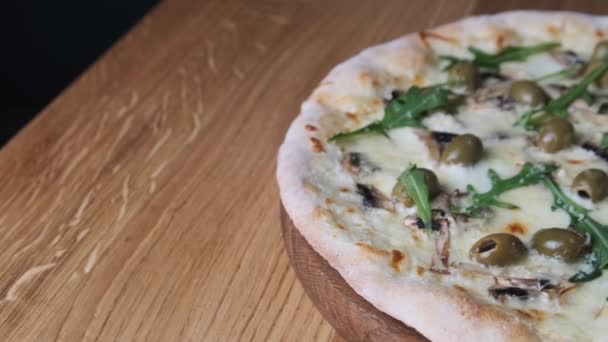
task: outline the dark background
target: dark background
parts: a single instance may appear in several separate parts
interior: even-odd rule
[[[12,3],[0,4],[0,147],[8,140],[80,74],[136,23],[140,18],[156,4],[159,0],[120,0],[86,1],[48,0],[26,1]]]

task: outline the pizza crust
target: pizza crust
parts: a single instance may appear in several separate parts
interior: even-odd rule
[[[312,247],[334,267],[354,290],[376,307],[417,330],[433,341],[474,340],[511,341],[532,341],[540,339],[532,324],[498,306],[484,303],[455,289],[435,283],[427,278],[412,279],[403,274],[412,271],[394,272],[387,268],[388,255],[369,253],[354,243],[354,239],[337,226],[331,210],[321,209],[321,193],[324,189],[314,182],[316,169],[324,158],[334,157],[327,149],[336,148],[327,144],[328,137],[339,131],[343,123],[325,119],[324,114],[333,111],[349,111],[353,104],[369,100],[370,113],[382,107],[382,103],[372,103],[384,91],[374,83],[380,82],[403,88],[415,84],[429,57],[426,43],[417,32],[391,42],[368,49],[333,69],[302,107],[300,114],[291,125],[278,155],[277,176],[283,205],[296,226]],[[433,40],[433,44],[452,44],[449,40],[456,39],[488,49],[493,47],[482,45],[502,39],[504,43],[516,44],[512,32],[538,37],[543,40],[558,39],[567,47],[578,50],[591,49],[606,27],[606,18],[563,12],[516,11],[492,16],[472,17],[431,30],[449,39]]]

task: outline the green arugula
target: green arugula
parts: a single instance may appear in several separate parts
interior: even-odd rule
[[[470,62],[477,67],[499,71],[501,63],[514,62],[521,62],[526,60],[529,56],[551,50],[560,46],[560,44],[555,42],[549,42],[530,46],[522,47],[507,46],[499,52],[493,54],[485,52],[473,46],[468,47],[469,52],[473,55],[473,59]],[[451,56],[439,56],[439,58],[448,62],[448,64],[442,69],[449,70],[454,64],[468,60],[458,58]]]
[[[600,148],[605,151],[608,150],[608,133],[603,133],[600,144]]]
[[[567,110],[571,103],[580,97],[586,96],[590,95],[587,90],[588,86],[603,75],[608,69],[608,61],[593,70],[579,83],[573,87],[572,87],[562,95],[552,100],[541,108],[525,112],[518,121],[516,124],[528,130],[536,130],[539,126],[553,116],[564,117],[567,115]]]
[[[550,79],[559,78],[566,77],[564,78],[569,78],[574,76],[579,72],[580,68],[579,66],[574,66],[572,67],[566,68],[558,71],[541,76],[535,79],[534,81],[539,82],[545,81]]]
[[[470,216],[477,216],[483,209],[491,206],[508,209],[518,209],[517,205],[501,201],[497,198],[503,193],[517,188],[539,183],[548,175],[558,168],[554,165],[550,165],[525,163],[520,171],[515,175],[509,178],[505,179],[500,178],[496,172],[491,168],[488,172],[491,184],[491,189],[484,193],[480,193],[471,185],[467,186],[467,190],[472,196],[472,204],[466,208],[460,208],[456,207],[452,208],[453,212],[466,214]]]
[[[549,42],[531,46],[523,47],[516,47],[510,46],[506,47],[496,54],[489,54],[481,50],[474,47],[469,47],[469,51],[474,55],[473,64],[479,67],[488,69],[499,70],[501,64],[508,62],[518,62],[525,61],[529,56],[551,50],[560,46],[560,44],[555,42]]]
[[[571,227],[583,234],[589,234],[591,237],[591,245],[592,251],[588,261],[593,268],[591,272],[580,271],[569,279],[570,282],[584,282],[589,281],[601,276],[603,270],[608,264],[608,227],[599,223],[588,215],[588,210],[582,207],[566,196],[550,175],[543,175],[543,182],[551,192],[554,198],[553,209],[559,208],[568,213],[571,219]]]
[[[405,188],[406,191],[412,198],[416,204],[417,215],[421,220],[426,229],[432,229],[432,224],[431,220],[432,218],[428,187],[425,180],[424,175],[415,165],[411,165],[404,171],[403,171],[397,179],[398,184]]]
[[[400,94],[386,105],[384,116],[382,120],[375,121],[361,128],[351,132],[336,134],[328,140],[334,142],[346,138],[354,137],[362,134],[373,133],[377,133],[382,134],[388,137],[387,132],[391,129],[402,127],[417,127],[422,128],[423,126],[421,121],[428,112],[441,108],[451,111],[461,101],[461,96],[454,93],[444,88],[444,84],[434,86],[421,88],[416,86],[409,88],[407,92]]]

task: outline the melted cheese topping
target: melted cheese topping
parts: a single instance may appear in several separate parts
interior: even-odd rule
[[[432,159],[428,149],[418,136],[419,131],[412,128],[402,128],[389,131],[390,138],[372,134],[358,137],[340,145],[343,152],[360,152],[372,163],[378,166],[379,170],[358,176],[357,182],[372,185],[389,196],[399,174],[411,163],[433,170],[436,174],[444,191],[450,193],[457,189],[464,190],[470,184],[482,193],[490,188],[488,169],[494,169],[503,179],[515,175],[525,162],[541,163],[551,161],[561,165],[555,179],[569,196],[583,206],[592,210],[592,216],[600,222],[608,223],[608,199],[594,204],[575,195],[568,190],[572,180],[580,171],[589,168],[597,168],[608,171],[608,163],[576,145],[554,154],[548,154],[533,145],[534,134],[515,127],[515,123],[525,109],[517,107],[513,110],[502,110],[492,105],[481,105],[469,100],[456,115],[435,112],[423,121],[428,130],[458,133],[473,133],[482,139],[484,146],[484,156],[480,162],[471,167],[441,165]],[[366,215],[348,215],[349,210],[361,207],[361,197],[351,192],[336,195],[344,207],[332,207],[337,223],[354,227],[367,233],[366,242],[373,246],[387,246],[386,249],[405,250],[409,254],[408,264],[411,277],[431,277],[434,281],[457,287],[485,302],[516,310],[529,316],[538,332],[544,339],[569,341],[576,340],[603,339],[608,325],[608,312],[604,313],[608,291],[608,275],[580,285],[563,296],[560,300],[541,295],[527,300],[509,299],[503,304],[488,296],[488,287],[494,284],[492,277],[484,277],[456,268],[448,275],[439,275],[427,272],[434,249],[433,235],[404,228],[403,217],[416,213],[414,208],[406,208],[398,203],[394,213],[381,209],[363,209]],[[520,206],[519,210],[492,208],[493,215],[480,221],[472,220],[470,224],[451,227],[450,260],[451,265],[469,265],[497,275],[524,278],[537,278],[541,275],[566,279],[583,267],[582,262],[570,264],[540,255],[530,248],[529,256],[520,264],[504,267],[484,267],[470,260],[468,255],[470,247],[481,237],[494,232],[506,232],[516,234],[528,247],[534,233],[540,229],[551,227],[567,227],[571,219],[563,210],[551,210],[552,194],[541,184],[516,189],[503,194],[499,199]],[[563,69],[549,54],[539,54],[522,63],[511,63],[503,66],[502,73],[517,79],[532,79]],[[570,110],[570,116],[580,141],[598,141],[606,125],[589,121],[590,109],[575,103]],[[383,106],[375,106],[360,122],[348,124],[352,129],[383,117]],[[445,81],[445,74],[437,69],[428,69],[425,75],[427,85]],[[353,188],[352,180],[343,180],[343,185]],[[390,86],[379,91],[385,98]]]

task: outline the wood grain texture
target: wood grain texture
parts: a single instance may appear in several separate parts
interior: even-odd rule
[[[258,0],[174,0],[163,2],[0,151],[0,334],[3,340],[27,341],[160,340],[332,340],[337,335],[307,298],[290,267],[281,239],[277,190],[274,177],[276,149],[301,103],[332,66],[370,45],[479,12],[493,12],[519,5],[605,11],[601,1],[575,1],[386,0],[380,3],[374,0]]]

